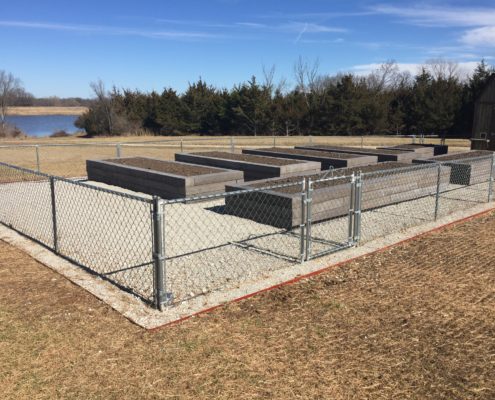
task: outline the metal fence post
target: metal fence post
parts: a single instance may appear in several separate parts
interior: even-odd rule
[[[435,201],[434,220],[436,221],[438,217],[439,206],[440,194],[441,174],[441,164],[438,164],[437,173],[437,184]]]
[[[306,255],[306,260],[311,259],[312,249],[312,241],[311,236],[312,232],[312,203],[313,183],[310,177],[308,179],[306,190],[306,251],[305,249]]]
[[[491,202],[493,199],[494,174],[495,164],[495,153],[493,156],[492,154],[491,166],[489,182],[488,195],[488,202]]]
[[[276,147],[276,136],[273,136],[273,147]]]
[[[52,222],[53,245],[54,252],[58,254],[58,240],[57,217],[56,207],[55,186],[55,178],[51,175],[49,179],[50,185],[51,200]]]
[[[39,145],[35,145],[36,159],[37,171],[40,172],[40,158],[39,149]]]
[[[348,229],[348,244],[353,246],[354,242],[354,217],[355,195],[355,190],[356,180],[354,172],[351,177],[350,196],[349,212]]]
[[[230,138],[230,149],[231,153],[234,153],[235,149],[234,141],[234,137],[232,135]]]
[[[363,183],[362,176],[361,172],[356,176],[355,191],[354,216],[353,240],[356,245],[360,242],[361,234],[361,217],[362,195],[362,187]]]
[[[180,143],[180,152],[183,152],[183,141],[181,138]]]
[[[116,156],[117,158],[121,158],[121,144],[119,143],[117,144],[116,145]]]
[[[163,207],[163,201],[158,196],[154,196],[153,199],[152,220],[153,230],[153,276],[154,298],[155,307],[162,311],[163,304],[167,302],[167,295],[165,292],[165,256],[164,241],[165,237],[164,232]]]
[[[300,234],[300,263],[304,262],[306,258],[305,245],[305,238],[306,216],[306,181],[303,177],[301,184],[301,211]]]

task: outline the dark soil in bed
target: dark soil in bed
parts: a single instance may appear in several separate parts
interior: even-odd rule
[[[385,162],[379,164],[349,168],[344,168],[327,171],[319,174],[304,176],[305,179],[311,178],[311,180],[315,180],[334,177],[343,177],[342,179],[328,180],[329,181],[318,182],[313,185],[314,189],[326,188],[345,183],[350,182],[350,174],[359,172],[368,173],[378,171],[390,171],[387,173],[392,173],[392,170],[397,170],[404,167],[411,167],[411,164],[392,162]],[[303,176],[296,177],[298,176],[271,180],[268,182],[262,182],[250,185],[249,186],[253,188],[260,188],[279,185],[298,183],[302,182]],[[284,193],[297,193],[301,192],[301,184],[291,186],[278,188],[269,190]]]
[[[397,145],[389,147],[390,150],[390,148],[405,149],[410,149],[412,150],[417,149],[421,149],[425,148],[425,146],[413,144],[400,144],[402,145]]]
[[[380,154],[384,154],[399,155],[404,153],[403,151],[399,150],[374,149],[362,148],[355,147],[335,146],[322,146],[316,145],[311,147],[327,150],[330,151],[347,151],[359,151],[368,154],[372,155],[375,154],[379,155]]]
[[[320,158],[339,159],[348,159],[360,157],[360,155],[352,154],[329,152],[325,152],[314,150],[297,149],[272,147],[273,148],[268,148],[256,149],[259,150],[264,150],[272,152],[300,155],[316,156]]]
[[[155,159],[143,157],[134,157],[132,158],[127,158],[107,160],[108,162],[145,169],[182,176],[188,176],[201,175],[220,172],[215,168],[206,167],[169,161]]]
[[[465,159],[469,159],[473,158],[490,156],[494,154],[494,152],[481,150],[479,151],[462,152],[446,155],[437,156],[433,158],[432,159],[432,160],[439,161],[449,161]]]
[[[255,163],[260,164],[280,166],[303,163],[301,161],[279,158],[246,154],[233,153],[212,151],[213,152],[204,152],[190,153],[194,155],[211,157],[225,159]]]

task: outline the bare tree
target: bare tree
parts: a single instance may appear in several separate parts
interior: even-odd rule
[[[23,92],[21,81],[12,74],[7,72],[3,70],[0,70],[0,127],[3,129],[5,126],[5,121],[8,111],[9,104],[11,105],[17,94]]]
[[[455,79],[455,80],[459,79],[459,66],[457,62],[451,60],[439,59],[433,59],[426,62],[425,69],[430,72],[434,79],[439,79],[448,80]]]
[[[380,66],[369,74],[366,78],[366,82],[369,88],[380,92],[389,88],[392,89],[396,87],[400,81],[400,73],[399,68],[397,64],[394,60],[388,60],[380,65]]]
[[[274,87],[274,78],[276,69],[276,65],[272,65],[270,69],[266,69],[268,68],[263,64],[262,66],[262,70],[264,79],[263,85],[271,92],[269,93],[273,93]]]
[[[109,134],[112,134],[114,130],[113,115],[114,114],[112,96],[106,91],[105,85],[101,79],[97,80],[99,81],[89,83],[96,97],[96,101],[103,112],[106,120],[107,128]]]

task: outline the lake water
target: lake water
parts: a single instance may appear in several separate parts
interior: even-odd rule
[[[78,117],[77,115],[41,115],[39,116],[7,116],[6,120],[9,124],[17,126],[23,132],[30,136],[35,136],[39,137],[44,136],[48,136],[57,131],[63,130],[71,134],[81,129],[75,127],[74,123]]]

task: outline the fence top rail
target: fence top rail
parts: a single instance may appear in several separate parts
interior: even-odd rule
[[[253,136],[249,135],[233,136],[227,136],[197,137],[179,137],[175,138],[161,139],[150,141],[122,142],[115,142],[103,143],[99,142],[83,143],[44,143],[22,144],[0,144],[0,148],[20,148],[24,147],[28,148],[33,147],[79,147],[90,146],[113,147],[120,145],[122,146],[145,145],[152,145],[172,143],[189,142],[214,141],[230,141],[231,139],[252,140],[284,138],[330,138],[337,135],[328,136],[318,135],[302,135],[304,136],[294,135],[289,136],[283,135],[261,135]],[[374,135],[370,136],[366,135],[357,135],[354,137],[372,137],[395,138],[418,138],[419,135]],[[424,135],[425,138],[438,138],[438,135]]]
[[[164,204],[172,204],[204,200],[212,200],[231,196],[240,194],[244,194],[260,192],[264,192],[276,189],[286,188],[289,187],[293,187],[304,184],[307,178],[305,176],[299,181],[284,184],[270,185],[259,187],[250,187],[246,184],[245,189],[206,195],[193,196],[175,199],[164,200]]]
[[[495,151],[493,154],[489,154],[475,157],[463,158],[448,160],[437,160],[433,159],[434,163],[437,164],[457,164],[457,163],[461,164],[467,162],[473,162],[490,160],[495,159]]]
[[[8,168],[22,172],[46,178],[48,180],[52,179],[63,182],[78,186],[85,187],[97,191],[114,195],[121,197],[138,201],[150,204],[152,203],[152,199],[147,198],[143,196],[121,192],[98,186],[82,181],[52,175],[40,172],[26,168],[2,162],[0,162],[0,166]]]

